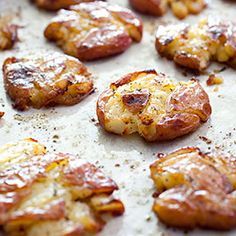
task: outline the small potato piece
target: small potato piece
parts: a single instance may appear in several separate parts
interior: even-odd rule
[[[198,24],[190,26],[186,24],[182,24],[163,26],[158,27],[156,35],[156,49],[161,56],[166,57],[172,60],[177,64],[194,70],[201,71],[205,70],[209,66],[210,61],[214,61],[228,64],[234,68],[236,67],[236,28],[233,23],[225,21],[224,22],[214,18],[209,17],[209,18],[201,20]]]
[[[216,74],[210,74],[206,82],[207,85],[209,86],[222,84],[223,82],[223,78],[215,75]]]
[[[228,230],[236,226],[236,194],[235,189],[236,157],[214,156],[204,154],[197,148],[182,148],[159,159],[150,166],[152,178],[160,195],[156,198],[153,207],[154,211],[162,222],[170,226],[192,229],[196,227],[200,227],[212,229],[224,230]]]
[[[89,2],[98,1],[96,0],[33,0],[38,7],[41,8],[48,10],[54,11],[57,10],[64,8],[67,8],[71,6],[71,5],[75,5],[84,2]]]
[[[41,54],[35,54],[22,58],[18,58],[14,57],[6,59],[3,65],[3,69],[5,88],[9,96],[14,102],[14,107],[19,110],[26,110],[31,106],[38,109],[45,106],[50,106],[58,104],[63,105],[72,105],[76,104],[87,95],[93,91],[93,83],[91,79],[91,75],[87,70],[87,69],[78,59],[55,52],[48,52]]]
[[[8,18],[10,17],[0,17],[0,51],[2,50],[11,49],[14,45],[18,39],[17,34],[17,32],[18,26],[11,23],[9,22],[12,21]]]
[[[156,141],[169,140],[192,132],[198,128],[201,123],[207,121],[211,113],[211,108],[208,96],[201,86],[197,81],[193,80],[189,82],[175,82],[163,74],[159,74],[154,71],[142,71],[129,74],[116,82],[111,84],[109,89],[102,93],[99,98],[97,104],[97,116],[102,127],[106,130],[115,134],[126,135],[134,133],[138,133],[148,141]]]
[[[47,154],[45,147],[39,144],[34,139],[27,139],[12,144],[8,144],[0,148],[0,219],[0,225],[6,235],[39,236],[43,235],[56,236],[83,235],[94,233],[98,233],[103,227],[105,223],[102,218],[103,214],[108,213],[114,215],[121,215],[124,211],[124,207],[121,201],[113,198],[112,193],[118,188],[114,181],[106,176],[97,168],[93,165],[74,156],[67,154]]]
[[[93,60],[118,54],[123,52],[131,45],[132,41],[141,41],[142,35],[142,21],[129,10],[116,5],[110,5],[104,2],[98,1],[99,2],[83,3],[70,7],[69,10],[61,10],[58,14],[45,29],[44,34],[47,39],[51,41],[56,42],[58,46],[62,48],[65,53],[76,57],[82,60]]]
[[[165,14],[167,10],[168,4],[167,5],[167,0],[129,0],[132,7],[138,11],[142,13],[150,14],[152,15],[161,16]]]
[[[131,5],[133,6],[133,8],[140,12],[158,16],[160,16],[164,15],[167,10],[168,6],[169,5],[172,10],[173,14],[180,19],[184,18],[190,14],[197,14],[201,12],[206,6],[207,5],[205,0],[129,0]]]

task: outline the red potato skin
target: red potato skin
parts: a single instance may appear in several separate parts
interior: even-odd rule
[[[80,60],[84,61],[95,60],[100,58],[109,57],[113,55],[120,54],[127,50],[130,46],[132,44],[132,40],[126,32],[114,30],[111,28],[103,28],[105,29],[101,29],[91,32],[78,46],[77,51],[77,55],[79,55]]]
[[[157,16],[161,16],[165,14],[167,10],[167,4],[161,4],[162,0],[129,0],[130,3],[133,8],[142,13],[145,13]]]
[[[217,230],[229,230],[236,227],[236,219],[235,221],[236,211],[235,204],[236,204],[234,179],[236,163],[236,158],[232,156],[214,156],[209,154],[205,154],[199,149],[195,147],[186,147],[163,156],[155,161],[150,167],[151,172],[151,176],[160,194],[155,200],[153,207],[153,211],[157,214],[158,218],[165,224],[172,227],[191,229],[198,227]],[[167,186],[161,187],[160,182],[162,182],[166,183],[168,182]],[[181,181],[176,181],[181,174],[183,177]],[[166,177],[168,181],[164,180]]]
[[[181,113],[183,114],[176,114],[173,116],[168,116],[166,117],[158,123],[156,125],[156,134],[153,136],[149,136],[148,132],[143,134],[145,139],[150,142],[159,141],[172,140],[178,137],[183,136],[189,133],[193,132],[201,125],[201,121],[197,115],[185,113]]]
[[[55,11],[64,8],[68,8],[73,5],[79,4],[85,2],[89,2],[98,1],[96,0],[32,0],[32,2],[33,2],[40,8],[51,11]],[[102,1],[106,1],[104,0],[99,0]]]
[[[148,130],[144,130],[142,134],[145,140],[150,142],[159,141],[171,140],[181,136],[185,135],[194,131],[200,126],[202,122],[206,122],[209,118],[212,112],[208,96],[201,86],[198,82],[194,80],[194,86],[190,88],[182,86],[179,90],[174,91],[167,101],[166,108],[166,116],[156,124],[156,132],[153,136],[149,134]],[[134,80],[141,74],[151,74],[158,75],[155,70],[151,70],[147,71],[142,71],[131,73],[110,85],[110,88],[103,92],[99,97],[97,103],[97,115],[100,125],[105,129],[106,118],[105,113],[105,106],[109,99],[114,93],[117,88]],[[146,119],[145,115],[144,117],[140,117],[142,124],[148,126],[153,122]]]
[[[201,227],[206,229],[225,230],[229,230],[235,227],[235,212],[228,206],[231,204],[235,204],[236,200],[230,197],[223,199],[221,197],[213,196],[212,197],[207,195],[203,196],[199,196],[196,192],[192,192],[191,196],[189,196],[189,190],[183,187],[175,189],[171,189],[162,194],[155,202],[153,208],[154,212],[160,212],[157,215],[161,222],[169,226],[178,228],[193,229],[197,227]],[[224,207],[220,209],[214,209],[219,212],[209,211],[204,211],[205,206],[208,204],[208,208],[209,207],[215,208],[213,204],[218,205],[220,202],[224,202]],[[183,194],[183,200],[178,200],[172,196],[176,194]],[[175,204],[179,210],[176,210],[170,206]],[[202,208],[202,211],[197,211],[198,208]],[[202,220],[199,218],[202,217]]]
[[[69,10],[61,10],[58,15],[46,28],[44,32],[45,37],[49,40],[56,43],[68,54],[78,58],[84,61],[90,61],[108,57],[122,53],[129,48],[133,41],[140,42],[142,38],[143,27],[142,22],[132,11],[115,5],[110,5],[103,2],[95,2],[93,3],[84,3],[70,7]],[[85,20],[89,20],[89,25],[84,28],[78,22],[84,19]],[[79,36],[83,33],[83,37]]]
[[[42,221],[45,220],[59,220],[66,216],[65,212],[66,210],[64,201],[56,201],[49,204],[51,205],[46,207],[48,208],[44,209],[39,208],[38,211],[36,208],[34,212],[31,211],[27,212],[22,212],[18,214],[13,214],[8,220],[8,226],[16,224],[18,220],[21,224],[23,223],[27,224],[28,223],[40,220]]]

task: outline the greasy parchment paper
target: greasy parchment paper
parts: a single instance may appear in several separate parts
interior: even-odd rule
[[[140,44],[134,44],[131,48],[121,55],[106,59],[86,64],[95,77],[96,92],[85,99],[80,103],[74,106],[36,110],[32,109],[26,112],[18,112],[11,107],[11,101],[7,98],[3,87],[2,74],[0,74],[0,109],[6,113],[0,123],[0,145],[28,137],[36,139],[47,146],[49,151],[68,152],[94,163],[101,168],[116,181],[120,188],[116,195],[125,203],[126,211],[123,216],[110,220],[104,229],[99,235],[104,236],[114,235],[119,236],[134,236],[181,235],[185,234],[192,235],[235,235],[236,231],[226,232],[202,231],[198,230],[190,232],[186,232],[169,229],[159,222],[151,210],[153,202],[152,195],[154,191],[153,183],[149,177],[149,166],[156,158],[155,153],[167,153],[181,147],[190,146],[197,146],[205,151],[222,152],[236,155],[236,80],[235,71],[228,68],[219,74],[224,78],[224,83],[217,87],[206,87],[207,75],[197,77],[209,94],[213,110],[213,113],[210,120],[194,133],[170,142],[148,144],[136,134],[126,137],[117,136],[106,133],[97,125],[96,109],[96,101],[99,94],[113,81],[119,79],[121,75],[137,70],[153,68],[182,80],[189,80],[194,74],[183,74],[183,70],[175,67],[173,63],[159,57],[154,48],[154,41],[155,29],[157,25],[172,22],[179,22],[170,12],[162,18],[142,16],[144,23],[144,38]],[[61,50],[44,40],[43,31],[50,19],[56,13],[49,13],[38,9],[27,0],[0,0],[0,14],[11,15],[18,24],[23,27],[18,31],[20,40],[12,50],[0,52],[0,65],[7,56],[26,54],[34,50]],[[234,19],[236,15],[236,2],[224,0],[211,0],[208,9],[198,16],[190,16],[183,22],[193,22],[202,17],[209,15],[218,16],[224,19]],[[128,6],[128,0],[110,0],[111,3],[117,3],[124,6]],[[219,69],[224,66],[214,63],[206,72],[211,72],[215,69]],[[208,137],[208,142],[201,137]]]

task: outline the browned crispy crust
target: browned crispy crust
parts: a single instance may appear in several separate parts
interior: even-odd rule
[[[84,2],[88,2],[99,1],[97,0],[32,0],[33,3],[34,1],[36,5],[40,8],[41,8],[52,11],[58,10],[63,8],[67,8],[73,5],[79,4]],[[102,1],[106,1],[104,0],[99,0]]]
[[[211,156],[203,153],[197,148],[182,148],[159,159],[150,166],[151,172],[151,176],[160,194],[155,200],[153,208],[154,211],[162,222],[170,226],[192,229],[196,227],[201,227],[211,229],[224,230],[228,230],[236,226],[235,215],[236,217],[235,179],[236,161],[235,157],[215,156]]]
[[[194,70],[201,71],[207,68],[211,61],[215,61],[228,64],[235,69],[236,63],[236,28],[234,24],[230,22],[224,21],[214,18],[202,19],[198,24],[192,26],[185,24],[162,26],[158,28],[156,36],[156,51],[162,56],[172,60],[177,64]],[[200,29],[202,36],[198,32]],[[196,43],[192,42],[196,39]]]
[[[18,40],[17,32],[18,28],[18,26],[14,24],[11,23],[9,18],[7,17],[3,17],[1,18],[0,19],[0,50],[2,50],[11,49]]]
[[[174,15],[180,19],[184,18],[190,14],[199,14],[206,6],[207,5],[205,0],[181,0],[177,1],[173,0],[129,0],[130,3],[133,8],[142,13],[144,13],[156,16],[161,16],[165,14],[168,8],[168,6],[170,7]]]
[[[3,65],[4,82],[7,93],[14,102],[14,108],[21,110],[26,110],[31,106],[35,108],[40,108],[44,106],[50,106],[59,104],[64,105],[73,105],[77,103],[86,96],[93,91],[93,84],[90,73],[88,72],[86,67],[77,59],[59,53],[51,52],[40,54],[22,58],[16,58],[14,57],[6,59]]]
[[[118,188],[115,182],[104,174],[92,164],[81,160],[72,155],[59,153],[60,154],[50,154],[30,156],[15,163],[5,163],[6,169],[1,168],[0,173],[1,178],[0,187],[0,192],[1,196],[0,203],[0,224],[9,235],[28,235],[27,231],[34,227],[43,227],[48,222],[52,224],[51,233],[53,232],[56,221],[64,221],[64,226],[68,225],[68,229],[64,229],[66,233],[60,232],[62,236],[77,235],[84,235],[88,233],[96,233],[103,229],[105,222],[102,218],[103,214],[121,215],[124,211],[124,206],[120,200],[113,198],[112,193]],[[74,220],[73,214],[70,211],[80,202],[88,207],[89,211],[89,215]],[[47,188],[47,183],[51,183],[54,192],[52,196],[45,194],[44,198],[38,197],[37,205],[28,200],[36,197],[35,191],[39,193],[49,190],[40,187],[41,192],[35,189],[44,183]],[[18,158],[16,153],[10,153],[14,158]],[[24,142],[38,142],[34,140],[27,140]],[[67,190],[67,195],[60,194]],[[30,205],[25,208],[26,201]],[[72,197],[66,197],[69,193]],[[84,215],[88,214],[85,210]]]
[[[209,118],[211,114],[211,108],[208,96],[201,86],[197,81],[193,80],[191,86],[184,85],[173,91],[168,97],[165,107],[165,115],[156,123],[153,118],[151,118],[147,115],[143,114],[139,114],[139,119],[141,120],[141,124],[145,126],[140,134],[148,141],[157,141],[170,140],[194,131],[199,127],[202,122],[206,122]],[[155,70],[150,70],[148,71],[141,71],[128,74],[121,79],[111,84],[109,89],[105,90],[100,96],[97,102],[97,115],[101,126],[107,130],[106,125],[108,121],[106,117],[106,106],[109,100],[115,93],[118,87],[125,85],[137,79],[141,74],[148,75],[152,74],[156,76],[156,80],[158,81],[158,77],[166,76],[162,74],[158,74]],[[141,93],[145,98],[145,104],[143,100],[137,99],[134,100],[134,96],[131,96],[132,109],[123,101],[125,107],[134,114],[143,110],[147,103],[147,90],[145,93]],[[150,132],[149,127],[155,123],[155,132]],[[129,134],[129,130],[125,131],[121,134]],[[138,96],[140,97],[140,91],[138,91]],[[153,94],[148,94],[149,98]]]
[[[132,41],[140,41],[142,37],[142,21],[129,10],[116,5],[112,6],[104,2],[98,1],[100,2],[83,3],[73,6],[68,10],[61,10],[58,15],[58,16],[53,19],[46,28],[44,34],[47,39],[55,42],[62,48],[65,53],[72,55],[82,60],[93,60],[118,54],[123,52],[131,45]]]

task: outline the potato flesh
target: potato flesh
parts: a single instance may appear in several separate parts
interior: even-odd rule
[[[118,87],[113,96],[109,100],[106,106],[106,117],[108,121],[106,125],[107,129],[113,132],[121,134],[125,133],[128,134],[134,133],[139,131],[139,127],[141,124],[139,117],[143,114],[153,119],[157,123],[166,113],[166,105],[167,99],[170,93],[176,88],[176,84],[172,81],[167,79],[158,81],[160,82],[155,81],[155,75],[147,75],[143,74],[138,77],[137,80],[131,82],[125,85]],[[133,113],[128,110],[122,101],[122,95],[131,92],[141,89],[147,89],[151,94],[148,104],[142,111],[141,113]]]
[[[181,19],[182,19],[189,15],[190,14],[197,14],[201,12],[205,7],[206,5],[206,1],[204,0],[181,0],[177,1],[173,0],[169,0],[169,4],[175,16]]]

